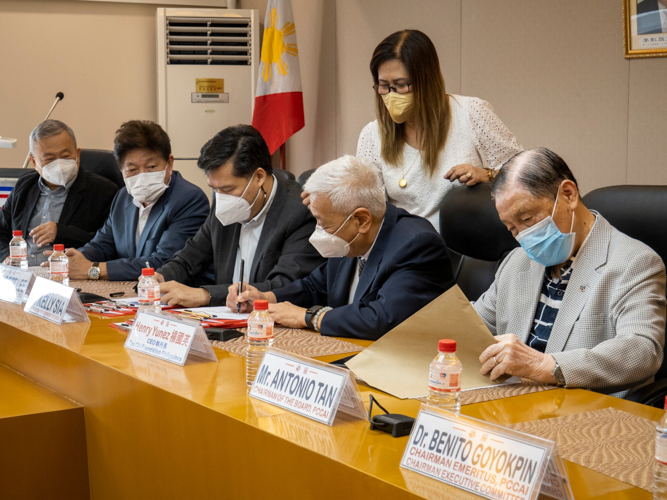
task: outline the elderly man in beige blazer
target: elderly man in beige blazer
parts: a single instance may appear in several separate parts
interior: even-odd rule
[[[663,360],[666,309],[665,288],[665,267],[660,257],[648,246],[618,231],[598,213],[588,210],[581,201],[576,180],[562,158],[544,147],[519,153],[506,162],[495,180],[492,191],[500,219],[522,245],[506,258],[497,271],[494,283],[473,305],[493,334],[497,336],[498,343],[486,349],[480,357],[482,373],[490,373],[492,379],[508,374],[563,386],[590,389],[620,397],[652,381]]]

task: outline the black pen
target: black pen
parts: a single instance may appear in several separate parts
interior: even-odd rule
[[[242,291],[242,287],[244,272],[244,259],[241,259],[240,266],[240,273],[238,285],[238,298],[240,298]],[[237,304],[237,313],[240,313],[241,305],[240,301]]]

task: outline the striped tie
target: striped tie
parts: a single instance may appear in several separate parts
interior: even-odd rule
[[[362,273],[366,263],[366,259],[362,258],[364,257],[359,256],[358,258],[357,256],[358,262],[358,274],[360,277]]]

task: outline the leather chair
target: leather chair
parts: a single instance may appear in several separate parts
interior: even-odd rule
[[[280,178],[283,180],[290,180],[294,181],[295,177],[293,173],[286,170],[281,169],[277,168],[273,168],[272,171],[276,178]]]
[[[506,227],[501,223],[493,201],[491,197],[490,184],[483,183],[472,187],[461,186],[449,192],[444,198],[440,207],[440,232],[449,249],[455,280],[468,299],[473,301],[478,299],[490,286],[494,280],[497,269],[504,258],[518,244]]]
[[[305,184],[312,174],[317,169],[311,169],[306,171],[305,171],[297,178],[297,182],[302,186],[306,185]]]
[[[667,192],[667,186],[640,186],[622,185],[597,189],[584,196],[582,200],[586,207],[597,211],[616,228],[631,237],[641,241],[649,246],[662,258],[663,262],[667,262]],[[665,356],[661,367],[655,376],[655,382],[632,393],[626,399],[663,409],[665,397],[667,393],[667,351]]]
[[[126,187],[122,175],[112,152],[107,150],[87,149],[82,149],[80,156],[80,165],[84,170],[95,173],[110,180],[120,188]]]

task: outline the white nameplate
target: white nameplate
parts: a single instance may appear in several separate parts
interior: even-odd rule
[[[0,300],[11,302],[21,305],[28,294],[33,280],[35,276],[33,272],[25,269],[0,264]]]
[[[32,288],[24,309],[26,312],[60,325],[64,322],[66,323],[83,321],[91,322],[75,290],[68,286],[40,277],[36,277]]]
[[[348,370],[307,358],[292,354],[270,347],[265,354],[250,392],[250,396],[330,426],[332,425],[338,410],[365,419],[366,411],[356,383]]]
[[[183,366],[189,354],[213,361],[218,361],[209,340],[199,322],[180,319],[175,319],[173,315],[167,316],[157,313],[140,312],[136,316],[131,330],[125,343],[125,347]]]
[[[508,498],[515,500],[535,500],[539,494],[542,481],[555,448],[554,442],[543,439],[472,418],[422,405],[401,462],[402,467],[489,499]]]

